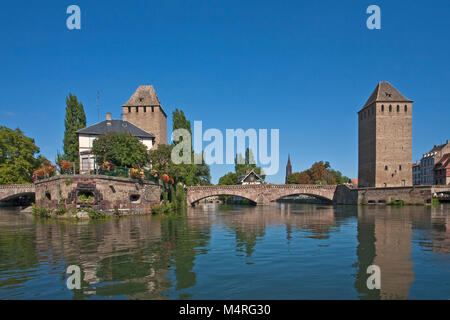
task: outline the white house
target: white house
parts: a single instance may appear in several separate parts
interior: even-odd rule
[[[128,133],[136,137],[146,146],[149,151],[154,145],[155,136],[151,133],[146,132],[130,122],[122,120],[115,120],[111,119],[111,113],[107,113],[106,120],[76,131],[79,142],[80,166],[80,173],[88,173],[92,170],[96,170],[97,166],[95,160],[95,156],[90,152],[94,141],[99,136],[109,132]]]

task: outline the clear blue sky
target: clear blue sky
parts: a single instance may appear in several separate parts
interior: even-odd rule
[[[65,96],[72,91],[84,105],[89,125],[97,122],[96,91],[101,90],[101,117],[110,110],[115,118],[121,118],[121,107],[140,84],[154,84],[163,107],[169,115],[176,108],[182,108],[190,120],[203,120],[203,128],[280,128],[280,166],[279,174],[268,178],[272,182],[283,182],[287,154],[290,153],[294,171],[299,171],[309,167],[314,161],[327,160],[334,167],[350,177],[357,177],[357,113],[379,81],[389,81],[407,97],[415,101],[413,108],[413,160],[417,160],[434,145],[449,139],[450,102],[450,1],[314,1],[174,1],[170,0],[110,1],[4,1],[0,9],[0,94],[0,124],[13,128],[19,127],[29,136],[34,137],[43,155],[54,161],[57,149],[61,150],[64,128]],[[66,7],[75,3],[81,7],[82,29],[70,31],[66,27]],[[372,4],[380,5],[382,14],[381,30],[367,30],[365,9]],[[232,166],[214,166],[212,170],[213,182],[226,172],[232,170]]]

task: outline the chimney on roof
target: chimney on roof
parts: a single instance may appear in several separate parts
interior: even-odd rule
[[[109,111],[107,114],[106,112],[106,120],[111,120],[112,119],[112,115]]]

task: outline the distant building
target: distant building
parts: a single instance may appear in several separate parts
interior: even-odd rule
[[[288,184],[288,178],[291,174],[292,176],[292,168],[290,160],[290,155],[288,155],[288,159],[286,167],[286,173],[285,180],[285,184]]]
[[[357,188],[358,186],[358,179],[349,179],[348,181],[348,185],[349,184],[354,187]]]
[[[434,184],[437,185],[450,185],[450,153],[447,153],[442,156],[442,158],[435,164],[434,169]]]
[[[251,170],[244,175],[242,175],[238,176],[238,180],[237,184],[245,185],[254,184],[260,184],[264,183],[264,179],[259,175],[254,172],[254,170]]]
[[[439,145],[435,145],[428,153],[424,154],[420,161],[421,177],[421,183],[419,184],[426,185],[430,185],[434,184],[434,170],[435,166],[446,153],[450,153],[450,144],[448,139],[445,144]]]
[[[359,187],[381,187],[408,186],[412,185],[412,107],[413,101],[406,98],[388,82],[379,82],[377,86],[363,107],[358,113],[358,177]]]
[[[101,135],[109,132],[128,133],[138,138],[146,146],[149,151],[154,145],[155,136],[151,133],[146,132],[128,121],[116,120],[111,119],[111,113],[107,113],[106,120],[85,128],[76,131],[79,143],[80,167],[80,173],[86,173],[96,169],[96,165],[95,156],[91,152],[93,141]]]
[[[421,183],[421,175],[420,162],[417,162],[412,164],[412,169],[413,181],[413,185],[420,185]]]

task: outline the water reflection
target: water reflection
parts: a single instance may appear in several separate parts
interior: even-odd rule
[[[42,298],[53,299],[209,299],[213,298],[260,299],[367,299],[450,298],[444,295],[450,291],[449,275],[450,269],[450,223],[449,206],[426,207],[422,206],[407,207],[302,205],[290,203],[280,203],[270,206],[252,207],[208,204],[190,209],[184,217],[133,217],[107,221],[74,223],[37,220],[23,214],[0,209],[0,299]],[[79,265],[82,271],[82,289],[71,291],[66,288],[66,268],[70,265]],[[366,267],[374,264],[381,268],[381,290],[368,290]]]

